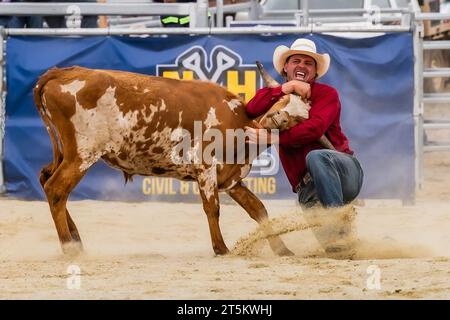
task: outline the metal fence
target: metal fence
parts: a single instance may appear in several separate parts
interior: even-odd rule
[[[423,82],[423,78],[450,77],[450,67],[430,68],[424,68],[423,57],[426,50],[450,50],[450,41],[446,40],[423,40],[423,21],[429,21],[446,20],[450,19],[450,14],[434,13],[416,13],[415,18],[417,38],[417,42],[415,43],[416,71],[416,92],[417,107],[415,112],[417,133],[416,147],[417,153],[416,157],[417,165],[417,181],[419,189],[423,183],[424,171],[423,159],[425,152],[442,151],[450,151],[450,141],[431,141],[426,138],[426,133],[428,130],[445,129],[450,129],[450,119],[424,119],[424,112],[427,105],[434,104],[446,104],[450,103],[450,93],[424,93]]]

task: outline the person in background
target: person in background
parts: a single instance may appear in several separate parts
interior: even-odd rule
[[[169,28],[184,27],[189,27],[190,25],[190,17],[189,15],[185,16],[175,15],[164,15],[159,18],[163,27]],[[155,0],[152,2],[159,3],[183,3],[196,2],[196,0]]]
[[[74,27],[66,24],[66,16],[44,16],[44,19],[47,24],[49,28],[61,28]],[[98,26],[97,20],[99,16],[87,15],[81,17],[81,21],[80,28],[97,28]],[[96,3],[98,0],[79,0],[75,1],[71,0],[48,0],[42,1],[38,0],[34,2],[38,2],[61,3],[67,2],[90,3]]]
[[[0,16],[0,25],[6,28],[41,28],[43,25],[43,20],[42,16]],[[2,0],[2,2],[19,3],[26,2],[30,2],[32,1],[16,0]]]
[[[10,22],[11,16],[1,16],[0,14],[0,27],[2,27],[6,28],[8,25],[9,20]],[[8,3],[11,1],[7,0],[1,0],[1,3]]]

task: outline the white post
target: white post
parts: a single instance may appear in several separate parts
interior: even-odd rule
[[[223,27],[224,14],[223,11],[223,0],[217,0],[216,3],[216,26],[219,27]]]
[[[301,2],[302,8],[301,6],[303,17],[302,22],[302,26],[308,26],[309,24],[309,0],[301,0]]]
[[[0,27],[0,194],[5,192],[6,190],[3,171],[3,156],[4,158],[3,150],[5,129],[5,125],[6,115],[5,107],[4,78],[4,64],[3,53],[4,49],[3,44],[4,44],[3,40],[4,36],[3,27]]]
[[[249,12],[249,19],[252,20],[258,20],[261,8],[257,0],[251,0],[251,4]]]
[[[206,0],[197,0],[197,27],[208,27],[208,1]]]
[[[423,168],[424,146],[424,137],[423,114],[423,37],[423,25],[421,21],[416,21],[413,35],[414,53],[414,85],[415,89],[414,94],[414,126],[415,148],[415,175],[416,191],[422,187],[423,181]]]
[[[196,28],[198,23],[197,10],[197,4],[195,3],[190,3],[189,10],[190,23],[189,26],[190,29],[195,28]]]

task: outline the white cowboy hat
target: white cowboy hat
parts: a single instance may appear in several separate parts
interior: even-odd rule
[[[277,47],[274,52],[273,57],[273,64],[276,70],[279,74],[283,75],[284,67],[286,60],[291,56],[297,54],[301,54],[309,56],[313,58],[316,62],[317,78],[322,77],[328,70],[330,63],[330,56],[327,54],[318,54],[315,43],[308,39],[303,38],[299,38],[292,44],[290,48],[286,46],[282,45]]]

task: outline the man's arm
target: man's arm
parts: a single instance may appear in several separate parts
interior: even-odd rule
[[[285,95],[282,91],[280,85],[279,87],[271,88],[265,87],[257,91],[254,97],[247,103],[246,108],[247,113],[250,117],[255,118],[263,114],[272,107],[273,104],[278,101],[281,97]]]
[[[280,145],[304,145],[318,140],[327,130],[340,113],[340,104],[338,95],[335,89],[331,89],[319,97],[317,102],[315,102],[310,111],[310,118],[287,130],[281,132],[279,138]]]

